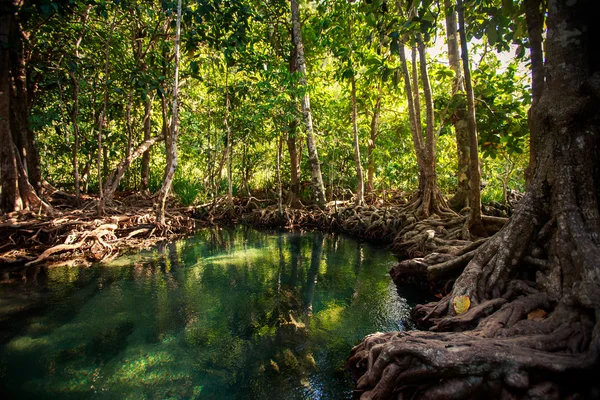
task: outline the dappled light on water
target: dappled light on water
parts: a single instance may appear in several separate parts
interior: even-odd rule
[[[399,297],[387,273],[394,261],[388,251],[341,236],[311,233],[260,232],[244,227],[233,229],[205,230],[193,238],[168,244],[86,269],[71,267],[39,268],[35,276],[27,275],[26,279],[6,280],[0,287],[0,394],[4,398],[109,398],[152,399],[156,398],[259,399],[335,399],[351,397],[352,383],[343,368],[350,349],[367,334],[377,331],[409,329],[408,312],[413,301]]]

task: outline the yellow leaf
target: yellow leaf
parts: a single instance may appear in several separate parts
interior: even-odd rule
[[[459,315],[464,313],[469,310],[470,304],[470,298],[467,296],[462,295],[464,296],[458,296],[454,297],[452,301],[454,309],[457,315]]]
[[[541,309],[537,309],[530,312],[527,317],[528,320],[538,321],[543,320],[546,316],[547,315],[546,311],[545,311]]]

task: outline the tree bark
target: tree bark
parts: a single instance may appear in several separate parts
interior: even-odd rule
[[[537,104],[543,92],[545,82],[543,50],[542,44],[543,40],[542,36],[544,21],[544,16],[541,5],[541,0],[525,0],[524,4],[526,20],[530,45],[530,52],[532,83],[532,105]],[[529,165],[526,172],[526,177],[529,183],[532,173],[535,168],[537,154],[536,149],[538,146],[536,143],[537,139],[535,136],[537,128],[532,126],[533,120],[529,114],[530,140],[530,156]]]
[[[300,75],[299,79],[299,83],[304,92],[301,101],[304,121],[306,126],[307,145],[311,167],[313,192],[316,204],[320,207],[324,207],[326,202],[325,196],[325,192],[314,134],[311,109],[310,108],[310,98],[308,92],[306,66],[300,21],[300,16],[298,0],[290,0],[292,17],[293,35],[297,53],[298,71]]]
[[[0,147],[0,160],[1,182],[2,188],[0,200],[0,206],[3,212],[8,212],[17,211],[23,208],[23,204],[20,196],[18,182],[18,174],[16,162],[16,156],[12,139],[10,123],[10,93],[9,54],[9,35],[14,16],[14,11],[10,2],[2,2],[0,5],[0,141],[2,144]]]
[[[449,200],[449,204],[454,210],[459,211],[468,205],[470,188],[469,184],[470,172],[470,153],[468,125],[466,116],[467,111],[461,96],[458,106],[453,111],[452,119],[455,132],[457,148],[457,187],[455,195]],[[464,93],[464,84],[460,62],[459,40],[457,28],[457,17],[452,0],[445,0],[444,2],[446,13],[446,31],[449,65],[454,72],[453,89],[453,95]]]
[[[413,82],[412,82],[414,110],[415,116],[416,129],[419,136],[422,136],[421,106],[420,96],[419,89],[419,67],[417,53],[417,47],[411,45],[411,56],[412,78]]]
[[[470,211],[467,224],[467,228],[472,235],[482,237],[487,235],[482,220],[480,181],[481,179],[479,166],[478,147],[477,129],[476,122],[474,96],[470,71],[465,22],[463,4],[462,0],[458,0],[457,5],[457,9],[460,26],[459,31],[460,38],[463,68],[465,79],[467,102],[467,119],[469,135],[470,165],[470,192],[469,201]]]
[[[357,180],[357,185],[355,201],[356,206],[364,204],[364,184],[363,171],[360,157],[359,134],[358,130],[357,115],[356,85],[355,77],[352,75],[351,82],[352,112],[353,140]]]
[[[0,2],[0,144],[0,169],[1,177],[0,211],[7,212],[18,211],[22,209],[33,207],[51,213],[52,209],[39,198],[34,187],[30,183],[26,167],[21,158],[21,153],[30,160],[29,166],[36,179],[36,183],[41,193],[41,174],[39,166],[39,156],[35,147],[33,135],[28,124],[28,107],[25,77],[25,62],[23,54],[23,33],[18,18],[21,2],[15,0]],[[11,69],[14,89],[14,98],[11,100]]]
[[[173,105],[171,127],[169,134],[166,138],[168,144],[167,149],[169,149],[165,171],[165,177],[157,198],[157,221],[165,225],[165,210],[166,202],[178,164],[177,153],[178,114],[179,59],[180,38],[181,28],[181,8],[182,10],[181,0],[178,0],[177,5],[176,35],[175,40],[174,74],[173,93]]]
[[[13,39],[13,49],[10,53],[11,57],[11,68],[14,91],[14,102],[11,103],[11,109],[13,114],[16,133],[20,157],[30,184],[38,194],[42,194],[42,178],[39,154],[35,141],[35,136],[29,125],[29,105],[27,89],[25,59],[25,53],[24,34],[17,14],[12,24],[11,35]]]

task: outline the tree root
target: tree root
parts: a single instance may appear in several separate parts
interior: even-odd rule
[[[67,194],[62,194],[52,200],[56,213],[61,213],[53,218],[47,215],[38,215],[29,211],[9,214],[0,220],[0,242],[5,243],[0,250],[0,263],[8,265],[24,264],[30,266],[41,263],[61,263],[67,260],[79,259],[88,262],[102,261],[115,256],[121,251],[149,247],[161,241],[191,232],[196,228],[196,223],[189,217],[176,211],[171,211],[166,225],[156,224],[151,202],[147,199],[135,198],[135,206],[126,205],[131,199],[116,203],[106,211],[111,214],[98,220],[95,210],[86,210],[85,202],[93,204],[94,200],[89,198],[81,198],[84,202],[82,209],[73,209],[73,200]]]
[[[540,338],[544,336],[544,343],[563,343],[575,330],[563,326],[547,335],[535,335],[489,339],[465,333],[399,332],[380,333],[369,336],[360,344],[354,348],[348,362],[348,367],[358,379],[357,392],[361,399],[421,398],[449,399],[470,398],[489,395],[493,398],[563,398],[568,395],[589,396],[588,388],[579,388],[576,383],[591,379],[589,371],[595,364],[598,356],[596,347],[589,347],[585,352],[576,354],[550,347],[539,348]]]

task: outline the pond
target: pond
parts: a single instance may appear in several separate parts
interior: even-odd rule
[[[370,332],[410,329],[409,310],[419,300],[418,293],[398,293],[387,273],[395,261],[388,250],[335,234],[274,232],[257,231],[247,227],[205,230],[193,237],[88,268],[62,266],[6,274],[0,286],[0,398],[73,399],[77,398],[152,399],[351,399],[353,383],[345,371],[345,362],[351,348]]]

